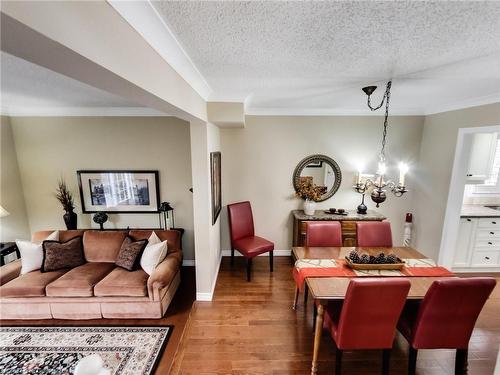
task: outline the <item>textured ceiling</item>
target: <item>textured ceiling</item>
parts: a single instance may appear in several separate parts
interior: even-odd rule
[[[500,97],[500,2],[287,2],[255,1],[243,2],[221,1],[153,1],[154,6],[186,51],[213,90],[212,100],[247,100],[247,109],[281,109],[349,111],[366,111],[364,94],[359,90],[364,85],[383,82],[393,76],[392,108],[397,111],[433,112],[442,108],[466,106]]]
[[[0,57],[1,65],[1,105],[2,113],[19,115],[26,114],[57,114],[61,111],[67,113],[68,108],[75,111],[89,109],[95,110],[104,109],[123,109],[125,113],[130,113],[129,108],[139,109],[138,105],[116,96],[50,70],[1,51]],[[143,113],[156,112],[145,107]],[[119,113],[118,110],[112,113]],[[103,111],[98,114],[106,113]]]

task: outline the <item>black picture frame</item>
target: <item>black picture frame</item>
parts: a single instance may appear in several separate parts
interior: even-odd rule
[[[221,211],[222,206],[221,201],[222,194],[221,193],[221,152],[210,152],[211,185],[212,215],[212,226],[216,223],[218,218]]]
[[[77,173],[82,211],[82,213],[89,213],[103,212],[112,213],[136,213],[140,214],[149,213],[158,213],[160,204],[159,174],[158,170],[78,170]],[[146,179],[147,195],[142,186],[141,190],[140,197],[145,203],[133,205],[129,204],[123,205],[109,205],[105,203],[93,204],[96,200],[100,202],[101,196],[96,197],[91,191],[92,183],[90,180],[97,175],[104,180],[112,175],[119,175],[123,176],[125,174],[133,174],[132,178],[139,180],[143,183]]]

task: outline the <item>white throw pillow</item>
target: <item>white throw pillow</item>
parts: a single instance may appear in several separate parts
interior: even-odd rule
[[[140,260],[140,264],[143,270],[150,275],[152,274],[157,265],[163,261],[167,254],[168,246],[166,240],[162,242],[158,237],[154,231],[153,232],[148,240],[148,244],[144,250]]]
[[[41,268],[43,261],[43,255],[42,242],[37,242],[37,243],[29,241],[16,240],[16,244],[20,252],[21,256],[21,270],[20,274],[25,274],[32,271],[38,270]],[[53,231],[45,240],[59,241],[59,231]]]

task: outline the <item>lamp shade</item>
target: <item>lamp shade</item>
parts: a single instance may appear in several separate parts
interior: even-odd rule
[[[1,206],[0,207],[0,217],[4,217],[9,215],[9,212],[6,210]]]

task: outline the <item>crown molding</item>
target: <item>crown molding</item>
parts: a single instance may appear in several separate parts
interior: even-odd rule
[[[106,0],[129,24],[133,28],[140,34],[143,38],[176,72],[206,101],[213,91],[205,79],[182,46],[158,12],[149,0],[143,1],[134,1]]]
[[[466,99],[458,102],[450,103],[434,107],[429,110],[425,111],[425,115],[430,115],[447,112],[465,109],[489,104],[500,103],[500,93],[493,94],[474,98]]]
[[[168,117],[171,115],[146,107],[44,107],[40,108],[20,107],[0,107],[0,114],[3,115],[13,117],[71,117]]]
[[[372,112],[366,109],[361,110],[351,109],[351,110],[323,108],[288,108],[284,107],[276,108],[269,108],[247,107],[245,110],[245,115],[258,116],[384,116],[384,112],[380,111]],[[425,114],[423,109],[414,109],[392,110],[390,112],[390,116],[422,116]]]

